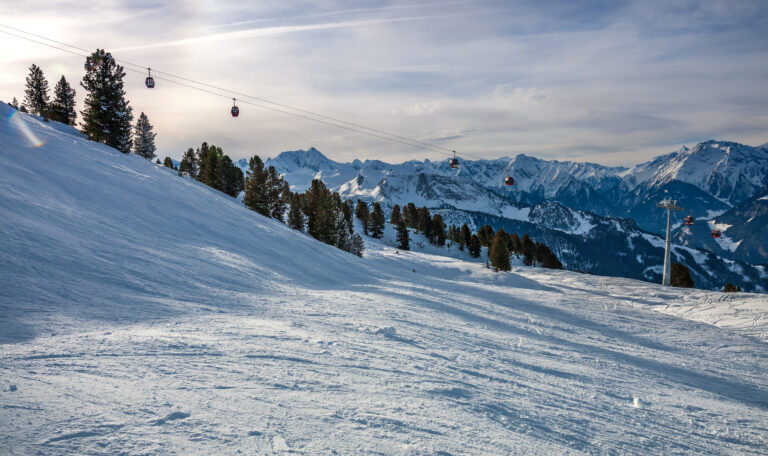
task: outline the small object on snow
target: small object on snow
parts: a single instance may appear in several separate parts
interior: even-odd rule
[[[17,390],[17,386],[15,384],[11,384],[9,387],[9,392],[15,392]]]
[[[412,272],[414,272],[415,274],[416,270],[415,267],[414,269],[413,267]]]
[[[383,327],[385,328],[380,328],[375,331],[375,334],[385,336],[383,337],[391,338],[395,338],[397,337],[396,330],[394,327]]]
[[[635,396],[633,398],[633,407],[637,408],[641,408],[642,407],[642,403],[639,397]]]

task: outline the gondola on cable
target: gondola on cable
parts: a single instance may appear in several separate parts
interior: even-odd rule
[[[509,161],[505,169],[504,178],[504,182],[505,186],[511,186],[515,183],[514,179],[511,175],[510,171],[510,167],[513,161]]]
[[[711,233],[711,234],[713,238],[720,238],[721,236],[721,231],[717,229],[713,229]]]
[[[151,89],[155,87],[155,83],[153,78],[151,75],[151,68],[147,68],[148,70],[148,75],[145,80],[145,83],[146,87]]]
[[[452,157],[449,161],[449,167],[453,169],[456,169],[460,167],[460,165],[458,160],[456,157],[456,153],[457,152],[453,151],[453,159]]]
[[[233,98],[233,105],[231,109],[231,113],[232,117],[238,117],[239,113],[239,109],[236,105],[236,100],[237,99]]]
[[[695,220],[694,219],[692,215],[689,215],[684,218],[684,224],[687,226],[691,226],[693,225]]]

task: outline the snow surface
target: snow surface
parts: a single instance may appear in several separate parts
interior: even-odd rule
[[[361,259],[323,244],[248,210],[236,200],[146,160],[85,140],[73,130],[18,114],[0,127],[0,229],[2,233],[0,307],[0,446],[6,454],[499,454],[765,454],[768,443],[768,350],[768,305],[765,295],[720,293],[666,288],[638,281],[522,267],[510,273],[494,273],[456,249],[437,249],[455,257],[423,252],[401,252],[368,237],[366,256]],[[7,119],[10,109],[0,103],[0,114]]]

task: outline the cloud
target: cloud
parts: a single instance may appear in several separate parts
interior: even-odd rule
[[[712,1],[649,2],[643,1],[540,2],[531,0],[416,3],[386,0],[370,7],[334,0],[297,3],[269,0],[247,4],[226,0],[219,2],[131,2],[115,0],[79,6],[72,2],[39,2],[34,13],[0,4],[0,18],[42,34],[87,48],[106,47],[118,58],[423,141],[432,141],[463,154],[489,158],[525,153],[546,158],[587,159],[608,164],[633,164],[688,143],[713,137],[757,144],[765,142],[768,96],[765,91],[768,71],[768,3],[737,0],[726,3]],[[234,159],[252,155],[274,156],[281,151],[316,146],[336,160],[376,158],[391,162],[415,158],[441,158],[445,155],[381,140],[248,105],[242,106],[241,117],[235,120],[227,115],[232,101],[159,81],[156,90],[146,91],[141,75],[128,74],[126,86],[134,110],[146,112],[155,126],[161,154],[175,156],[205,140],[222,146]],[[9,50],[1,55],[0,99],[22,98],[25,70],[32,62],[42,66],[50,82],[63,73],[76,82],[82,72],[82,59],[0,35],[0,46]]]

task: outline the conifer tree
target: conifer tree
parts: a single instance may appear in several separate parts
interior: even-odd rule
[[[82,119],[83,131],[91,140],[103,143],[124,153],[129,153],[131,149],[131,135],[132,109],[125,97],[123,78],[125,74],[123,67],[117,64],[111,54],[106,52],[102,49],[99,49],[86,59],[85,67],[86,73],[80,85],[86,90],[85,108],[82,112]]]
[[[391,215],[390,221],[390,225],[391,224],[396,226],[399,225],[401,218],[401,211],[400,206],[396,204],[393,208]]]
[[[384,227],[386,220],[381,206],[379,202],[373,202],[373,210],[369,216],[369,229],[372,237],[379,239],[383,236]]]
[[[49,106],[49,112],[52,119],[70,125],[75,125],[77,116],[75,96],[76,92],[70,85],[63,75],[54,88],[54,99]]]
[[[463,224],[461,228],[460,239],[460,243],[465,246],[469,246],[472,234],[471,231],[466,223],[464,224]]]
[[[193,178],[197,179],[199,170],[197,159],[194,149],[189,148],[182,156],[179,166],[179,173],[182,174],[186,173]]]
[[[304,226],[305,222],[303,213],[302,212],[302,206],[299,194],[291,194],[290,204],[290,208],[288,214],[288,225],[293,229],[300,231],[304,231]]]
[[[352,240],[354,234],[352,230],[351,224],[344,216],[342,212],[337,213],[335,242],[336,247],[347,252],[351,251],[352,247]]]
[[[352,239],[352,244],[350,252],[360,257],[364,256],[363,255],[364,249],[364,242],[362,238],[358,233],[354,233]]]
[[[510,252],[516,254],[520,254],[522,251],[522,242],[517,233],[514,233],[510,234]]]
[[[175,169],[173,162],[171,158],[167,156],[164,160],[164,166],[171,169]]]
[[[155,153],[156,149],[155,142],[156,133],[153,133],[153,127],[149,122],[147,116],[142,111],[136,123],[135,127],[133,143],[133,149],[134,153],[151,161],[156,156]]]
[[[724,287],[722,291],[725,292],[742,292],[742,290],[740,287],[728,282]]]
[[[468,244],[468,250],[470,254],[473,258],[479,258],[481,252],[482,246],[479,238],[476,234],[472,234],[470,238],[470,242]]]
[[[249,167],[245,187],[245,196],[243,201],[245,206],[265,216],[269,216],[270,212],[269,195],[267,184],[268,176],[262,161],[258,155],[254,155],[249,161]]]
[[[418,226],[418,210],[414,203],[408,203],[403,214],[405,219],[405,223],[408,228],[412,228],[416,229]]]
[[[26,78],[25,98],[24,103],[31,113],[41,116],[47,116],[47,110],[49,102],[49,90],[48,83],[41,69],[33,63],[29,69],[29,74]]]
[[[409,241],[410,241],[408,229],[405,224],[404,220],[401,219],[397,226],[396,239],[398,243],[398,249],[403,250],[410,250]]]
[[[485,226],[479,229],[477,234],[480,240],[482,246],[489,247],[494,237],[494,230],[490,225],[486,224]]]
[[[19,107],[19,111],[23,113],[28,113],[28,111],[25,105],[23,104]]]
[[[197,179],[210,187],[217,189],[221,189],[221,183],[220,160],[223,153],[221,149],[214,145],[208,145],[207,142],[203,142],[196,152],[197,156],[197,161],[199,169]]]
[[[363,231],[365,235],[369,235],[369,219],[370,215],[368,206],[366,202],[358,199],[355,215],[362,223]]]
[[[281,176],[277,172],[273,165],[267,169],[267,193],[269,205],[269,216],[282,222],[287,204],[282,196],[285,184]]]
[[[310,235],[324,243],[332,245],[336,245],[336,221],[339,210],[334,197],[321,180],[314,179],[309,190],[305,194],[306,203],[307,231]]]
[[[693,288],[695,285],[694,281],[691,276],[690,271],[688,267],[680,263],[673,262],[671,265],[670,284],[671,285],[676,287]]]
[[[500,229],[496,233],[491,244],[489,251],[489,256],[491,264],[496,270],[503,271],[508,271],[511,269],[509,255],[508,246],[507,248],[508,237],[504,230]]]
[[[523,259],[524,265],[529,266],[533,265],[534,258],[535,254],[535,247],[534,243],[531,239],[529,234],[525,233],[521,241],[521,252],[524,258]]]
[[[430,237],[431,233],[431,216],[428,209],[426,207],[422,207],[417,210],[417,230],[421,232],[428,238]]]
[[[430,228],[430,234],[429,238],[431,243],[440,247],[445,246],[446,237],[445,226],[441,214],[434,214],[429,224]]]
[[[14,108],[14,109],[19,110],[19,107],[17,99],[14,97],[9,105]]]

